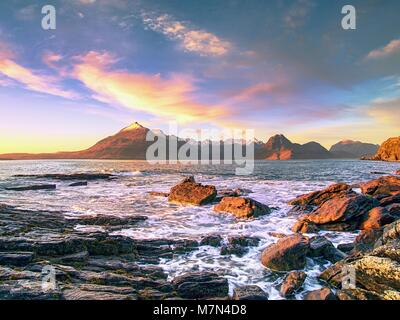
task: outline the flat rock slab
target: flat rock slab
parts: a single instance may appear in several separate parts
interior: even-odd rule
[[[171,189],[169,194],[168,201],[181,204],[198,205],[198,206],[203,205],[210,203],[216,198],[217,192],[215,186],[209,185],[203,185],[196,183],[193,177],[186,178],[180,183],[172,188]]]
[[[30,175],[14,175],[14,177],[30,178],[41,179],[50,179],[66,181],[75,180],[83,180],[87,181],[96,180],[105,180],[113,178],[116,178],[116,176],[111,174],[95,173],[76,173],[74,174],[52,174]]]
[[[52,184],[47,184],[45,185],[35,185],[27,186],[11,187],[7,187],[6,190],[15,191],[26,191],[45,190],[54,190],[56,189],[56,185]]]
[[[239,287],[234,289],[232,299],[235,300],[245,300],[243,301],[250,300],[268,300],[269,297],[267,293],[262,290],[259,286],[253,285],[249,285],[247,286]]]
[[[31,263],[34,258],[34,253],[30,252],[0,252],[0,265],[1,265],[24,266],[30,263]]]

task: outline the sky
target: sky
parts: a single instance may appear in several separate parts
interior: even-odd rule
[[[273,134],[282,133],[294,142],[318,141],[327,148],[338,141],[348,139],[380,144],[390,136],[400,136],[400,2],[396,0],[269,0],[112,0],[79,0],[51,1],[7,0],[0,3],[0,153],[23,152],[47,152],[84,149],[136,121],[149,128],[159,128],[168,133],[169,122],[178,122],[179,128],[214,129],[230,128],[255,129],[257,139],[265,141]],[[352,4],[356,9],[356,30],[344,30],[341,25],[343,5]],[[56,30],[42,29],[42,7],[48,3],[56,7]]]

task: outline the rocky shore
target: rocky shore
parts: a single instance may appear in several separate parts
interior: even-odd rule
[[[161,239],[145,240],[111,234],[128,226],[134,228],[146,220],[145,216],[120,217],[103,215],[66,218],[64,212],[28,211],[4,204],[0,205],[0,299],[64,299],[69,300],[92,299],[97,300],[205,299],[268,300],[268,294],[259,287],[252,285],[237,287],[229,296],[229,283],[224,274],[210,271],[194,271],[172,278],[158,265],[161,259],[168,260],[178,256],[184,256],[203,247],[217,247],[221,255],[233,255],[239,258],[246,254],[250,248],[260,248],[259,262],[277,277],[275,286],[283,298],[290,299],[299,298],[309,300],[353,300],[400,299],[400,208],[400,178],[393,175],[383,177],[354,186],[341,183],[333,185],[323,190],[300,196],[289,203],[293,206],[291,213],[299,217],[290,235],[277,235],[277,242],[265,248],[260,247],[260,239],[253,237],[235,236],[224,241],[219,235],[205,236],[199,241],[184,239]],[[212,205],[215,213],[230,215],[241,221],[255,219],[271,213],[273,209],[249,197],[251,190],[233,189],[217,190],[214,186],[197,183],[193,177],[187,177],[167,193],[153,192],[151,196],[162,196],[167,201],[184,205]],[[328,266],[315,280],[319,282],[321,289],[306,292],[304,284],[308,276],[304,271],[308,260]],[[327,230],[344,232],[361,230],[355,242],[342,244],[336,247],[320,233]],[[73,177],[54,175],[52,179],[67,181],[78,180],[81,186],[85,186],[85,180],[112,179],[112,176],[85,176]],[[343,270],[355,270],[355,287],[342,287]],[[82,232],[77,226],[91,226],[100,227],[102,231]],[[54,281],[46,282],[49,276],[54,276]]]

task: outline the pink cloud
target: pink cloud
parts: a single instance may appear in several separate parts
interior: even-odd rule
[[[376,49],[372,51],[368,54],[366,58],[369,59],[374,59],[383,58],[391,55],[400,52],[400,39],[397,39],[393,40],[388,44],[382,48]]]
[[[195,100],[196,88],[193,83],[193,79],[183,75],[174,75],[168,78],[163,78],[160,74],[150,75],[142,73],[135,73],[124,70],[112,69],[112,66],[116,61],[115,57],[106,52],[101,53],[92,51],[84,55],[75,58],[77,62],[74,67],[72,76],[79,80],[94,93],[93,98],[106,103],[119,105],[124,107],[183,122],[202,121],[210,121],[228,113],[227,108],[217,105],[209,105],[198,102]]]

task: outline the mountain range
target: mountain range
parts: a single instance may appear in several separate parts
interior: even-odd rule
[[[146,128],[136,122],[116,133],[101,140],[89,148],[81,151],[49,153],[33,154],[22,153],[6,154],[0,155],[0,159],[24,160],[31,159],[109,159],[132,160],[146,160],[146,149],[155,142],[146,140],[146,136],[150,129]],[[371,144],[348,140],[342,141],[332,146],[329,151],[318,143],[313,141],[303,144],[293,143],[282,134],[279,134],[272,137],[265,143],[258,140],[254,140],[255,152],[255,159],[275,160],[316,159],[360,158],[364,156],[369,157],[373,156],[380,146]],[[189,140],[178,139],[178,149]],[[200,142],[193,142],[198,144],[199,148],[199,154],[201,154],[200,146]],[[223,154],[223,143],[221,143],[221,154]]]

